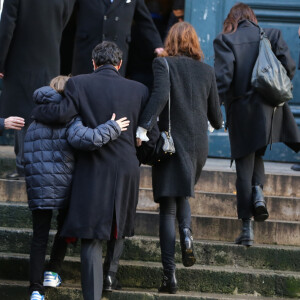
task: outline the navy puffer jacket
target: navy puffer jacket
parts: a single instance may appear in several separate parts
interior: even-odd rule
[[[75,163],[75,159],[73,151],[69,143],[76,148],[82,150],[95,150],[110,141],[115,139],[121,134],[121,130],[117,123],[111,120],[93,129],[83,126],[80,118],[76,116],[75,120],[69,123],[65,126],[51,126],[34,121],[29,127],[25,136],[24,151],[25,175],[28,197],[29,208],[32,210],[39,209],[61,209],[67,207],[69,195],[71,188],[72,179]],[[33,97],[36,104],[43,104],[53,102],[59,102],[64,98],[49,86],[35,90]]]

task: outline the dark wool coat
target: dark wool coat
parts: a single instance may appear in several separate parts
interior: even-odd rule
[[[11,115],[15,115],[23,117],[29,121],[30,113],[34,105],[32,98],[33,92],[40,87],[49,84],[50,80],[60,73],[60,64],[59,49],[62,31],[68,20],[73,8],[74,0],[6,0],[4,3],[0,25],[0,73],[4,73],[3,84],[3,89],[0,101],[0,105],[1,115],[7,117]]]
[[[139,115],[148,97],[148,91],[145,86],[137,82],[128,80],[122,77],[112,65],[106,65],[97,69],[94,73],[76,76],[68,80],[65,91],[66,99],[58,105],[52,104],[36,107],[33,112],[34,117],[45,122],[65,122],[75,114],[79,113],[85,125],[93,128],[111,117],[112,113],[116,113],[117,119],[125,116],[131,121],[128,130],[123,132],[118,139],[106,145],[99,150],[90,152],[77,151],[76,155],[77,159],[72,188],[69,211],[62,232],[62,236],[70,236],[79,238],[109,240],[111,236],[111,231],[114,220],[114,212],[119,239],[123,236],[132,236],[134,232],[134,225],[135,213],[138,200],[139,180],[139,163],[136,156],[135,137]]]
[[[72,176],[75,165],[75,159],[72,148],[68,145],[70,144],[78,149],[91,150],[99,149],[104,144],[117,138],[121,133],[120,128],[116,122],[111,120],[93,129],[83,126],[82,122],[78,116],[70,126],[54,126],[50,127],[42,123],[34,121],[29,127],[26,133],[24,147],[25,176],[27,188],[29,207],[31,210],[40,209],[62,209],[67,207],[69,195],[71,190]],[[38,89],[34,94],[34,99],[37,104],[49,103],[53,102],[58,103],[63,99],[61,95],[48,86]]]
[[[159,201],[158,198],[166,196],[190,196],[194,197],[194,186],[199,178],[202,169],[205,163],[208,152],[208,139],[207,135],[208,119],[214,128],[219,129],[222,125],[222,119],[215,77],[213,68],[203,63],[187,57],[182,56],[180,57],[168,57],[167,60],[169,64],[170,72],[170,77],[169,77],[165,61],[161,58],[156,58],[153,63],[154,80],[153,91],[150,99],[140,119],[139,126],[149,130],[155,125],[158,115],[160,120],[159,124],[160,130],[167,130],[168,126],[168,107],[167,103],[168,99],[169,91],[171,91],[171,116],[172,136],[174,140],[176,152],[174,156],[152,168],[153,184],[153,190],[155,201]]]
[[[260,35],[259,28],[250,22],[246,20],[239,23],[236,32],[228,34],[221,34],[214,40],[215,62],[215,69],[220,99],[225,105],[231,149],[231,154],[233,159],[244,157],[266,146],[271,142],[284,142],[294,150],[299,152],[300,146],[300,133],[288,104],[278,108],[274,115],[272,137],[271,136],[271,124],[273,108],[264,102],[264,100],[259,94],[255,92],[247,94],[251,90],[251,79],[252,71],[258,55]],[[275,54],[287,71],[288,76],[292,78],[296,68],[295,63],[291,57],[288,47],[283,39],[280,31],[276,29],[265,29],[265,32],[271,42],[272,48]]]
[[[131,39],[131,25],[134,20],[145,40],[144,47],[150,48],[154,53],[154,49],[163,45],[159,34],[154,24],[150,14],[145,4],[144,0],[114,0],[107,10],[104,0],[77,0],[77,24],[73,57],[73,61],[72,74],[75,75],[89,73],[93,72],[93,68],[91,59],[92,51],[95,46],[103,41],[112,41],[116,43],[123,52],[123,64],[120,70],[121,75],[125,75],[129,46]]]

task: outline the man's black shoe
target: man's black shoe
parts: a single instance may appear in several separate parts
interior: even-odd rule
[[[122,287],[116,278],[110,275],[108,275],[104,278],[103,285],[103,291],[108,292],[112,292],[114,290],[121,290],[122,288]]]
[[[14,180],[23,180],[25,179],[24,174],[21,174],[16,171],[15,171],[11,173],[6,176],[7,179]]]

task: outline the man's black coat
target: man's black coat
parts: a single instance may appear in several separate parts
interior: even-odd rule
[[[162,42],[159,34],[154,24],[150,14],[143,0],[114,0],[112,4],[107,8],[104,0],[77,0],[76,10],[77,18],[76,24],[77,24],[73,57],[72,72],[73,75],[83,74],[92,72],[92,65],[91,56],[93,48],[98,44],[106,40],[115,42],[123,52],[123,64],[120,73],[124,76],[126,69],[129,46],[131,39],[131,27],[133,20],[145,38],[145,48],[150,48],[154,52],[155,48],[162,47]]]
[[[0,73],[4,73],[3,85],[3,89],[0,102],[1,106],[1,116],[15,115],[29,119],[34,104],[32,95],[35,90],[41,86],[48,85],[51,79],[60,74],[60,62],[59,49],[62,32],[72,12],[75,0],[5,0],[2,13],[0,25]]]
[[[259,28],[249,21],[245,20],[240,22],[235,33],[221,34],[214,40],[215,60],[215,70],[220,100],[224,102],[227,116],[227,122],[231,147],[231,154],[234,159],[243,157],[260,149],[272,142],[283,142],[296,151],[300,151],[300,132],[295,121],[288,104],[278,107],[274,114],[272,131],[272,120],[273,108],[265,103],[261,95],[255,92],[249,94],[246,92],[252,91],[251,84],[251,79],[252,71],[258,55],[260,37]],[[288,77],[293,78],[296,67],[295,63],[291,57],[288,47],[283,38],[281,32],[277,29],[265,29],[265,33],[270,41],[275,54],[287,71]]]
[[[118,139],[105,145],[100,149],[92,152],[78,151],[72,187],[69,210],[62,233],[62,235],[89,239],[109,240],[111,236],[111,230],[114,220],[114,210],[118,234],[118,238],[125,236],[132,236],[134,232],[134,222],[135,212],[138,200],[139,180],[139,162],[136,156],[135,137],[139,115],[148,98],[148,89],[140,83],[123,78],[112,65],[106,65],[97,69],[94,73],[76,76],[70,79],[67,83],[65,93],[67,98],[59,104],[40,105],[35,108],[33,112],[35,119],[48,123],[64,123],[78,112],[85,126],[93,128],[111,118],[112,113],[116,113],[117,119],[125,116],[131,121],[128,130],[123,132]]]

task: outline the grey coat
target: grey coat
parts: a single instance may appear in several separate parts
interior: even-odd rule
[[[158,202],[160,197],[171,196],[194,196],[194,186],[199,178],[207,157],[208,151],[208,144],[207,129],[209,120],[214,128],[219,129],[222,125],[222,115],[220,107],[214,71],[212,67],[188,57],[167,57],[170,70],[170,77],[169,77],[165,61],[161,58],[156,58],[153,63],[154,81],[153,90],[151,97],[140,118],[139,126],[149,130],[156,124],[157,116],[159,116],[159,126],[160,130],[167,130],[168,124],[168,108],[167,104],[169,92],[171,90],[171,116],[172,136],[174,140],[176,151],[175,155],[159,165],[152,167],[154,200]]]
[[[34,106],[32,99],[33,92],[38,88],[42,86],[48,85],[51,79],[60,74],[60,57],[59,50],[62,32],[71,14],[75,0],[6,0],[4,2],[0,25],[0,73],[4,73],[3,84],[3,89],[0,101],[1,116],[7,117],[13,115],[24,117],[28,123],[30,119],[30,114]]]
[[[231,154],[233,159],[240,158],[263,148],[272,142],[283,142],[296,151],[300,151],[300,133],[288,104],[278,108],[274,114],[273,125],[273,130],[271,130],[273,107],[269,106],[260,95],[252,90],[251,85],[251,77],[253,68],[258,55],[260,35],[258,27],[248,21],[244,20],[239,23],[236,32],[228,34],[221,34],[214,40],[215,62],[215,69],[218,88],[220,99],[225,105],[231,149]],[[293,78],[296,66],[291,56],[287,45],[283,39],[280,31],[276,29],[265,29],[265,32],[271,42],[272,48],[275,54],[287,71],[288,77]]]

